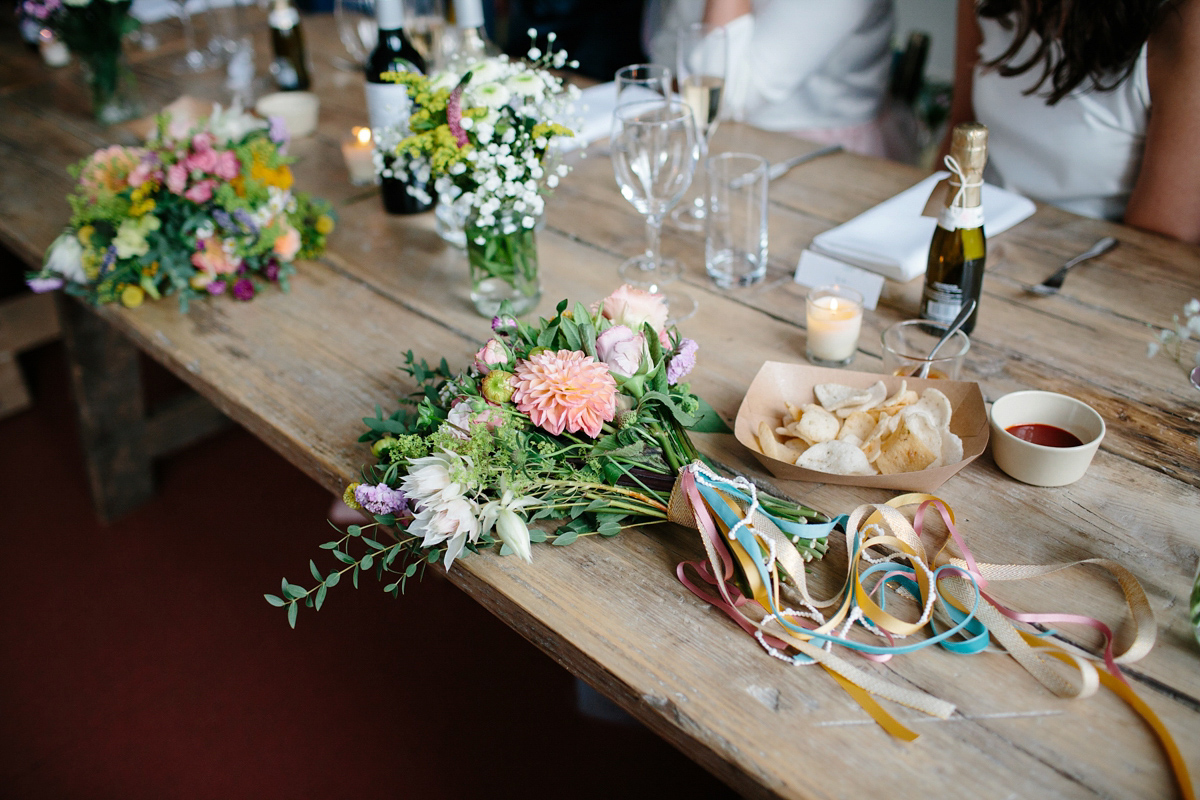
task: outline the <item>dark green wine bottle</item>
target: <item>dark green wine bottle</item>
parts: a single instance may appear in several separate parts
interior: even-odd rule
[[[956,126],[952,134],[950,155],[960,172],[950,176],[946,205],[941,213],[931,242],[921,306],[921,318],[946,326],[954,320],[965,303],[972,298],[976,301],[976,308],[961,329],[968,334],[973,331],[978,317],[986,258],[986,244],[982,204],[982,175],[987,153],[987,127],[976,123],[965,123]]]
[[[271,33],[274,58],[270,69],[280,89],[286,91],[304,91],[309,89],[310,81],[304,42],[299,13],[289,0],[274,0],[273,7],[268,17]]]
[[[409,133],[410,102],[405,86],[384,80],[383,75],[390,72],[426,72],[426,63],[404,32],[405,18],[402,0],[377,0],[376,15],[379,28],[377,44],[368,59],[365,69],[367,106],[371,129],[379,146],[386,150]],[[408,214],[424,212],[433,207],[432,187],[410,175],[402,181],[385,173],[381,185],[381,194],[386,211],[393,214]]]

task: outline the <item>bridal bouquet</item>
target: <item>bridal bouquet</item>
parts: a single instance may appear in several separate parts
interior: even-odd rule
[[[504,312],[492,321],[493,334],[464,371],[452,372],[444,360],[432,367],[408,353],[405,371],[415,379],[418,390],[394,413],[366,417],[364,436],[378,462],[363,469],[363,480],[346,487],[344,501],[374,518],[369,524],[349,526],[340,538],[321,545],[340,563],[326,574],[309,561],[315,584],[310,589],[283,580],[282,596],[266,595],[267,602],[286,609],[293,626],[301,603],[320,608],[328,591],[349,571],[356,586],[360,572],[374,570],[388,591],[396,595],[424,564],[440,562],[447,568],[467,553],[498,546],[501,553],[532,561],[531,542],[565,546],[584,536],[612,537],[624,529],[668,520],[677,477],[700,459],[688,431],[724,431],[726,425],[683,381],[695,365],[697,345],[667,325],[667,308],[662,296],[625,286],[591,309],[562,301],[553,317],[531,326]],[[829,520],[803,505],[757,494],[753,508],[789,530]],[[826,547],[824,534],[791,539],[802,560],[820,556]],[[553,532],[529,525],[544,519]]]
[[[73,211],[69,227],[49,248],[43,268],[27,280],[35,292],[63,288],[98,305],[116,301],[133,308],[150,298],[177,293],[184,311],[193,297],[228,293],[240,300],[252,299],[265,281],[286,284],[295,259],[319,256],[334,225],[328,205],[292,191],[293,178],[286,153],[286,132],[283,127],[233,109],[217,108],[210,117],[188,132],[172,132],[167,116],[160,117],[156,133],[144,147],[111,146],[98,151],[71,169],[78,182],[68,200]]]
[[[462,72],[446,72],[430,78],[416,73],[394,73],[385,77],[405,85],[412,100],[411,134],[394,145],[396,164],[416,164],[432,178],[438,196],[466,213],[466,246],[472,273],[472,298],[483,315],[494,316],[502,300],[509,300],[517,315],[532,309],[541,296],[534,230],[544,210],[543,190],[553,189],[569,169],[564,165],[548,166],[547,154],[556,139],[574,134],[557,120],[564,120],[579,89],[566,86],[548,70],[566,65],[566,53],[530,49],[531,62],[513,61],[502,55],[468,64]]]

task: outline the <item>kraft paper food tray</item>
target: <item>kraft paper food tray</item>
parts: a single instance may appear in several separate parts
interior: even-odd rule
[[[932,492],[985,451],[989,437],[989,427],[982,394],[977,383],[971,382],[912,378],[768,361],[764,363],[748,390],[735,419],[735,435],[775,477],[790,480],[912,491]],[[868,476],[838,475],[810,470],[765,456],[759,450],[755,433],[761,420],[767,420],[773,430],[787,412],[785,401],[798,405],[816,402],[813,386],[824,383],[835,383],[866,389],[882,379],[890,394],[898,390],[902,380],[920,394],[927,387],[935,387],[946,395],[953,409],[950,430],[962,439],[964,458],[959,463],[913,472]]]

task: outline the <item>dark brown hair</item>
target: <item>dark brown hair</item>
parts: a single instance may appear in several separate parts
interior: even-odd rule
[[[1052,106],[1088,79],[1099,92],[1112,90],[1131,73],[1142,48],[1158,22],[1162,11],[1175,0],[981,0],[978,5],[978,16],[996,19],[1007,28],[1016,28],[1010,48],[985,66],[997,69],[1003,77],[1020,75],[1040,65],[1042,74],[1026,94],[1037,92],[1048,80],[1047,103]],[[1039,45],[1031,57],[1016,63],[1016,56],[1032,35]]]

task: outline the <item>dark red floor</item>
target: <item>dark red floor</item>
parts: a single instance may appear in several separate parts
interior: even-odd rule
[[[36,394],[35,408],[0,422],[0,798],[283,798],[668,797],[729,797],[733,794],[645,728],[592,720],[577,712],[571,676],[444,580],[425,580],[394,601],[370,578],[359,590],[339,585],[320,613],[302,613],[296,630],[261,598],[284,577],[307,580],[307,562],[327,536],[328,494],[241,429],[224,433],[160,463],[157,499],[109,527],[97,524],[87,496],[60,345],[50,345],[21,359]]]

